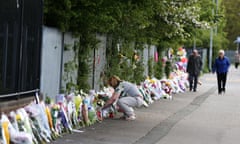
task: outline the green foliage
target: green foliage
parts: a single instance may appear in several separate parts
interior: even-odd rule
[[[152,58],[151,57],[148,61],[148,76],[151,77],[154,75],[154,59]]]
[[[80,37],[80,41],[78,49],[78,61],[79,65],[78,72],[78,80],[77,78],[78,89],[80,90],[82,89],[88,91],[90,88],[90,86],[88,82],[89,75],[91,71],[90,68],[90,54],[91,50],[92,50],[96,47],[99,42],[96,38],[97,37],[93,34],[86,33],[83,37]]]
[[[111,48],[112,45],[107,49],[107,63],[108,61],[107,68],[107,75],[108,77],[112,75],[118,75],[121,79],[129,81],[135,83],[139,84],[144,78],[144,66],[142,61],[140,60],[136,60],[134,57],[134,50],[135,46],[139,47],[139,50],[141,46],[138,44],[139,45],[134,45],[134,43],[126,41],[121,41],[121,46],[115,39],[111,39],[112,44],[115,45],[115,47]],[[119,52],[118,52],[117,48],[119,44]],[[139,56],[140,54],[138,53],[137,55]]]
[[[202,72],[205,73],[209,73],[208,62],[209,61],[205,61],[204,68],[203,66]]]
[[[163,65],[161,61],[159,61],[155,63],[154,68],[154,75],[157,79],[161,79],[163,76]]]
[[[63,79],[66,83],[66,87],[65,91],[62,87],[61,91],[64,92],[68,92],[68,93],[72,91],[73,90],[79,89],[78,88],[76,81],[74,79],[76,78],[72,77],[75,75],[75,72],[78,68],[78,55],[75,47],[77,42],[74,42],[76,43],[72,46],[73,45],[64,45],[64,49],[65,51],[72,50],[73,50],[75,54],[74,55],[73,59],[69,61],[64,64],[64,70]]]
[[[223,4],[225,3],[224,1],[220,0],[218,0],[218,4],[212,2],[212,1],[207,0],[203,0],[198,4],[200,4],[201,10],[200,15],[200,19],[205,19],[209,21],[209,23],[213,30],[213,61],[216,54],[216,52],[220,49],[226,49],[228,46],[227,34],[224,29],[226,25],[225,9]],[[192,38],[186,40],[184,44],[186,47],[191,48],[192,48],[194,44],[194,40],[195,38],[196,46],[196,47],[209,48],[210,46],[210,29],[196,29],[195,29],[193,34],[192,32]]]
[[[70,25],[72,14],[72,9],[71,11],[72,5],[72,0],[62,0],[61,2],[57,2],[53,0],[44,0],[44,23],[49,26],[57,27],[59,28],[64,32],[68,31]]]
[[[136,66],[133,70],[133,76],[132,81],[137,84],[139,84],[144,81],[145,78],[144,73],[144,65],[142,61],[138,61],[140,62],[136,62],[135,65]]]
[[[240,27],[240,23],[239,19],[240,13],[239,6],[240,8],[240,0],[222,0],[222,6],[221,8],[225,11],[226,27],[225,25],[224,30],[227,34],[227,38],[229,42],[227,47],[229,48],[227,49],[235,50],[236,48],[236,43],[234,43],[234,42],[239,35]]]
[[[165,75],[168,79],[172,70],[172,65],[171,61],[167,60],[169,61],[166,61],[165,69],[164,73],[165,71]]]
[[[51,98],[48,96],[47,95],[44,102],[47,104],[51,104],[52,102]]]
[[[74,74],[74,69],[75,71],[78,67],[78,66],[74,60],[70,61],[64,64],[64,73],[63,80],[66,81],[67,81],[66,86],[66,90],[67,92],[71,92],[71,90],[76,89],[77,89],[76,83],[73,81],[73,77],[72,77]]]
[[[105,70],[106,68],[105,74],[106,72],[106,77],[111,77],[109,76],[115,75],[119,76],[121,75],[120,71],[120,67],[119,62],[120,64],[120,58],[121,58],[118,52],[117,48],[118,42],[117,44],[116,38],[115,40],[112,36],[108,36],[107,39],[107,43],[106,58],[107,64]]]
[[[120,71],[120,75],[121,73],[120,77],[125,80],[130,81],[131,81],[131,80],[133,73],[133,67],[132,67],[130,59],[126,58],[123,58],[122,62],[120,62],[119,66],[120,64],[120,69],[119,69]]]
[[[90,73],[88,60],[90,56],[90,51],[97,48],[96,33],[104,33],[112,41],[108,43],[107,54],[107,59],[106,74],[109,75],[115,74],[123,77],[127,80],[133,80],[133,77],[139,76],[139,80],[143,77],[136,73],[142,72],[141,63],[136,64],[137,68],[133,70],[131,58],[134,51],[131,45],[135,43],[134,49],[141,50],[144,44],[159,46],[159,51],[187,42],[188,44],[195,36],[198,42],[203,44],[208,43],[201,36],[201,30],[209,28],[212,25],[221,22],[221,13],[217,13],[220,15],[213,16],[211,11],[214,6],[209,0],[184,0],[180,1],[164,0],[150,0],[152,1],[140,0],[137,1],[133,0],[124,1],[108,0],[65,0],[59,1],[49,0],[45,0],[44,15],[44,23],[48,26],[52,26],[60,28],[63,32],[68,31],[73,32],[80,41],[77,51],[79,55],[78,60],[78,78],[77,83],[80,89],[84,88],[88,89],[87,80],[89,73]],[[118,56],[120,53],[131,60],[124,60]],[[155,64],[149,66],[149,75],[153,74],[152,68]],[[118,52],[117,48],[117,44],[121,44],[121,51]]]
[[[53,0],[45,0],[45,7],[44,11],[45,17],[45,25],[56,26],[60,28],[64,31],[71,31],[75,33],[82,34],[85,32],[91,33],[95,32],[102,33],[107,33],[117,35],[120,39],[124,39],[130,41],[136,41],[153,44],[160,40],[186,38],[190,36],[192,32],[194,32],[195,28],[204,28],[208,26],[207,22],[212,19],[209,18],[211,6],[205,5],[207,10],[201,11],[202,1],[197,0],[193,1],[183,0],[185,1],[174,1],[170,0],[162,1],[158,0],[146,1],[132,1],[134,0],[126,1],[102,0],[98,1],[92,0],[88,1],[82,0],[65,0],[57,2]],[[203,1],[207,3],[207,0]]]

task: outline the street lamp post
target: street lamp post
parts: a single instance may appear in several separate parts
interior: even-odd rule
[[[211,72],[212,68],[212,54],[213,40],[213,29],[211,26],[210,35],[210,41],[209,54],[209,69]]]
[[[214,28],[212,25],[210,32],[210,39],[209,54],[209,69],[211,72],[212,66],[212,60],[213,46],[213,34]],[[218,7],[218,0],[212,0],[213,3],[216,3],[216,12],[214,11],[214,7],[212,10],[212,14],[214,17],[215,13],[217,13]],[[215,29],[215,31],[216,29],[215,34],[217,34],[217,25]]]
[[[233,42],[237,43],[237,48],[236,49],[239,54],[240,54],[240,43],[239,45],[240,41],[240,37],[236,37],[238,38]]]

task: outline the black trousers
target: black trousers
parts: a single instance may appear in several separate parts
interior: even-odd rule
[[[225,88],[227,77],[227,73],[217,73],[217,77],[218,89],[218,93],[220,93],[225,92]]]
[[[235,68],[238,69],[239,62],[235,62]]]
[[[190,92],[192,90],[196,91],[197,87],[198,79],[198,75],[194,74],[189,74],[189,83],[190,87],[189,85],[190,89]]]

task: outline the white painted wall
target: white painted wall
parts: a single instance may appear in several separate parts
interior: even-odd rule
[[[72,49],[74,43],[78,41],[76,38],[72,37],[71,33],[65,33],[63,37],[63,33],[56,29],[47,27],[44,27],[43,30],[42,52],[41,69],[41,81],[40,90],[44,96],[48,96],[54,99],[57,94],[59,94],[61,88],[65,89],[67,81],[64,81],[64,64],[69,61],[72,61],[76,53]],[[103,72],[106,64],[106,50],[107,40],[106,36],[102,35],[95,35],[100,42],[95,50],[95,57],[93,57],[93,50],[91,55],[89,56],[91,72],[89,75],[89,79],[88,81],[91,87],[92,87],[96,90],[100,90],[100,85],[102,84],[102,80],[100,76],[101,72]],[[147,46],[147,44],[143,52],[143,58],[144,64],[146,68],[145,71],[145,75],[147,75],[148,69],[147,63],[150,58],[154,57],[154,53],[156,50],[156,46]],[[77,69],[75,69],[71,76],[75,83],[77,79]],[[67,45],[70,50],[64,50],[64,45]],[[94,62],[95,69],[93,69],[93,64]],[[64,44],[61,42],[64,41]]]
[[[106,64],[106,40],[107,42],[106,36],[98,35],[97,34],[97,39],[100,40],[100,44],[99,42],[98,47],[95,52],[95,73],[94,78],[95,76],[94,89],[96,90],[100,90],[100,86],[102,83],[103,85],[102,80],[100,77],[101,72],[103,72]]]
[[[148,62],[150,58],[149,55],[148,45],[145,45],[144,47],[142,57],[143,55],[143,59],[144,69],[145,67],[144,71],[144,75],[147,76],[148,76],[148,70],[149,66],[148,68]]]
[[[97,34],[96,37],[99,41],[99,42],[96,49],[95,50],[95,57],[94,54],[94,50],[92,51],[90,56],[91,56],[89,64],[91,69],[91,73],[89,75],[89,83],[92,88],[97,91],[100,90],[100,85],[103,84],[100,75],[102,71],[103,73],[106,63],[106,43],[107,39],[106,36]]]
[[[75,56],[77,56],[73,49],[75,43],[78,43],[78,40],[77,39],[73,37],[71,33],[65,33],[64,36],[64,45],[67,46],[67,50],[63,50],[63,58],[62,63],[63,61],[62,69],[61,86],[61,88],[65,90],[66,88],[66,83],[70,81],[70,80],[65,81],[64,78],[66,75],[66,73],[64,71],[64,64],[70,61],[73,61]],[[73,70],[70,75],[71,75],[71,77],[73,81],[73,83],[77,84],[77,74],[78,70],[77,68]],[[76,59],[74,63],[78,64],[78,60]]]
[[[61,65],[62,45],[61,47],[62,36],[61,32],[59,30],[51,28],[45,27],[43,27],[43,32],[42,47],[41,66],[41,79],[40,90],[43,94],[44,96],[48,96],[54,98],[59,92],[60,81]]]

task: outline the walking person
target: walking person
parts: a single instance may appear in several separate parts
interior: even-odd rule
[[[197,90],[198,78],[200,74],[200,72],[202,68],[202,60],[196,49],[194,49],[192,54],[189,57],[187,65],[187,72],[189,75],[188,79],[189,81],[189,86],[191,92],[193,90],[195,93]]]
[[[240,61],[240,57],[238,51],[235,52],[234,60],[235,64],[235,68],[238,69],[238,66]]]
[[[220,55],[215,59],[215,62],[213,66],[213,73],[215,73],[216,71],[217,77],[218,91],[218,95],[219,94],[225,93],[226,89],[225,87],[226,83],[228,70],[230,65],[230,60],[229,62],[228,56],[227,58],[224,54],[224,50],[220,50],[218,54]]]
[[[120,118],[124,118],[126,120],[135,120],[136,118],[136,116],[133,108],[137,107],[141,107],[142,105],[146,105],[146,103],[143,99],[143,97],[135,84],[125,81],[121,80],[120,78],[116,76],[112,76],[111,78],[110,76],[109,82],[108,80],[109,85],[113,87],[115,91],[114,92],[111,98],[108,100],[104,106],[104,108],[108,107],[116,101],[117,101],[117,106],[119,107],[119,111],[124,113],[122,114],[125,114]]]

